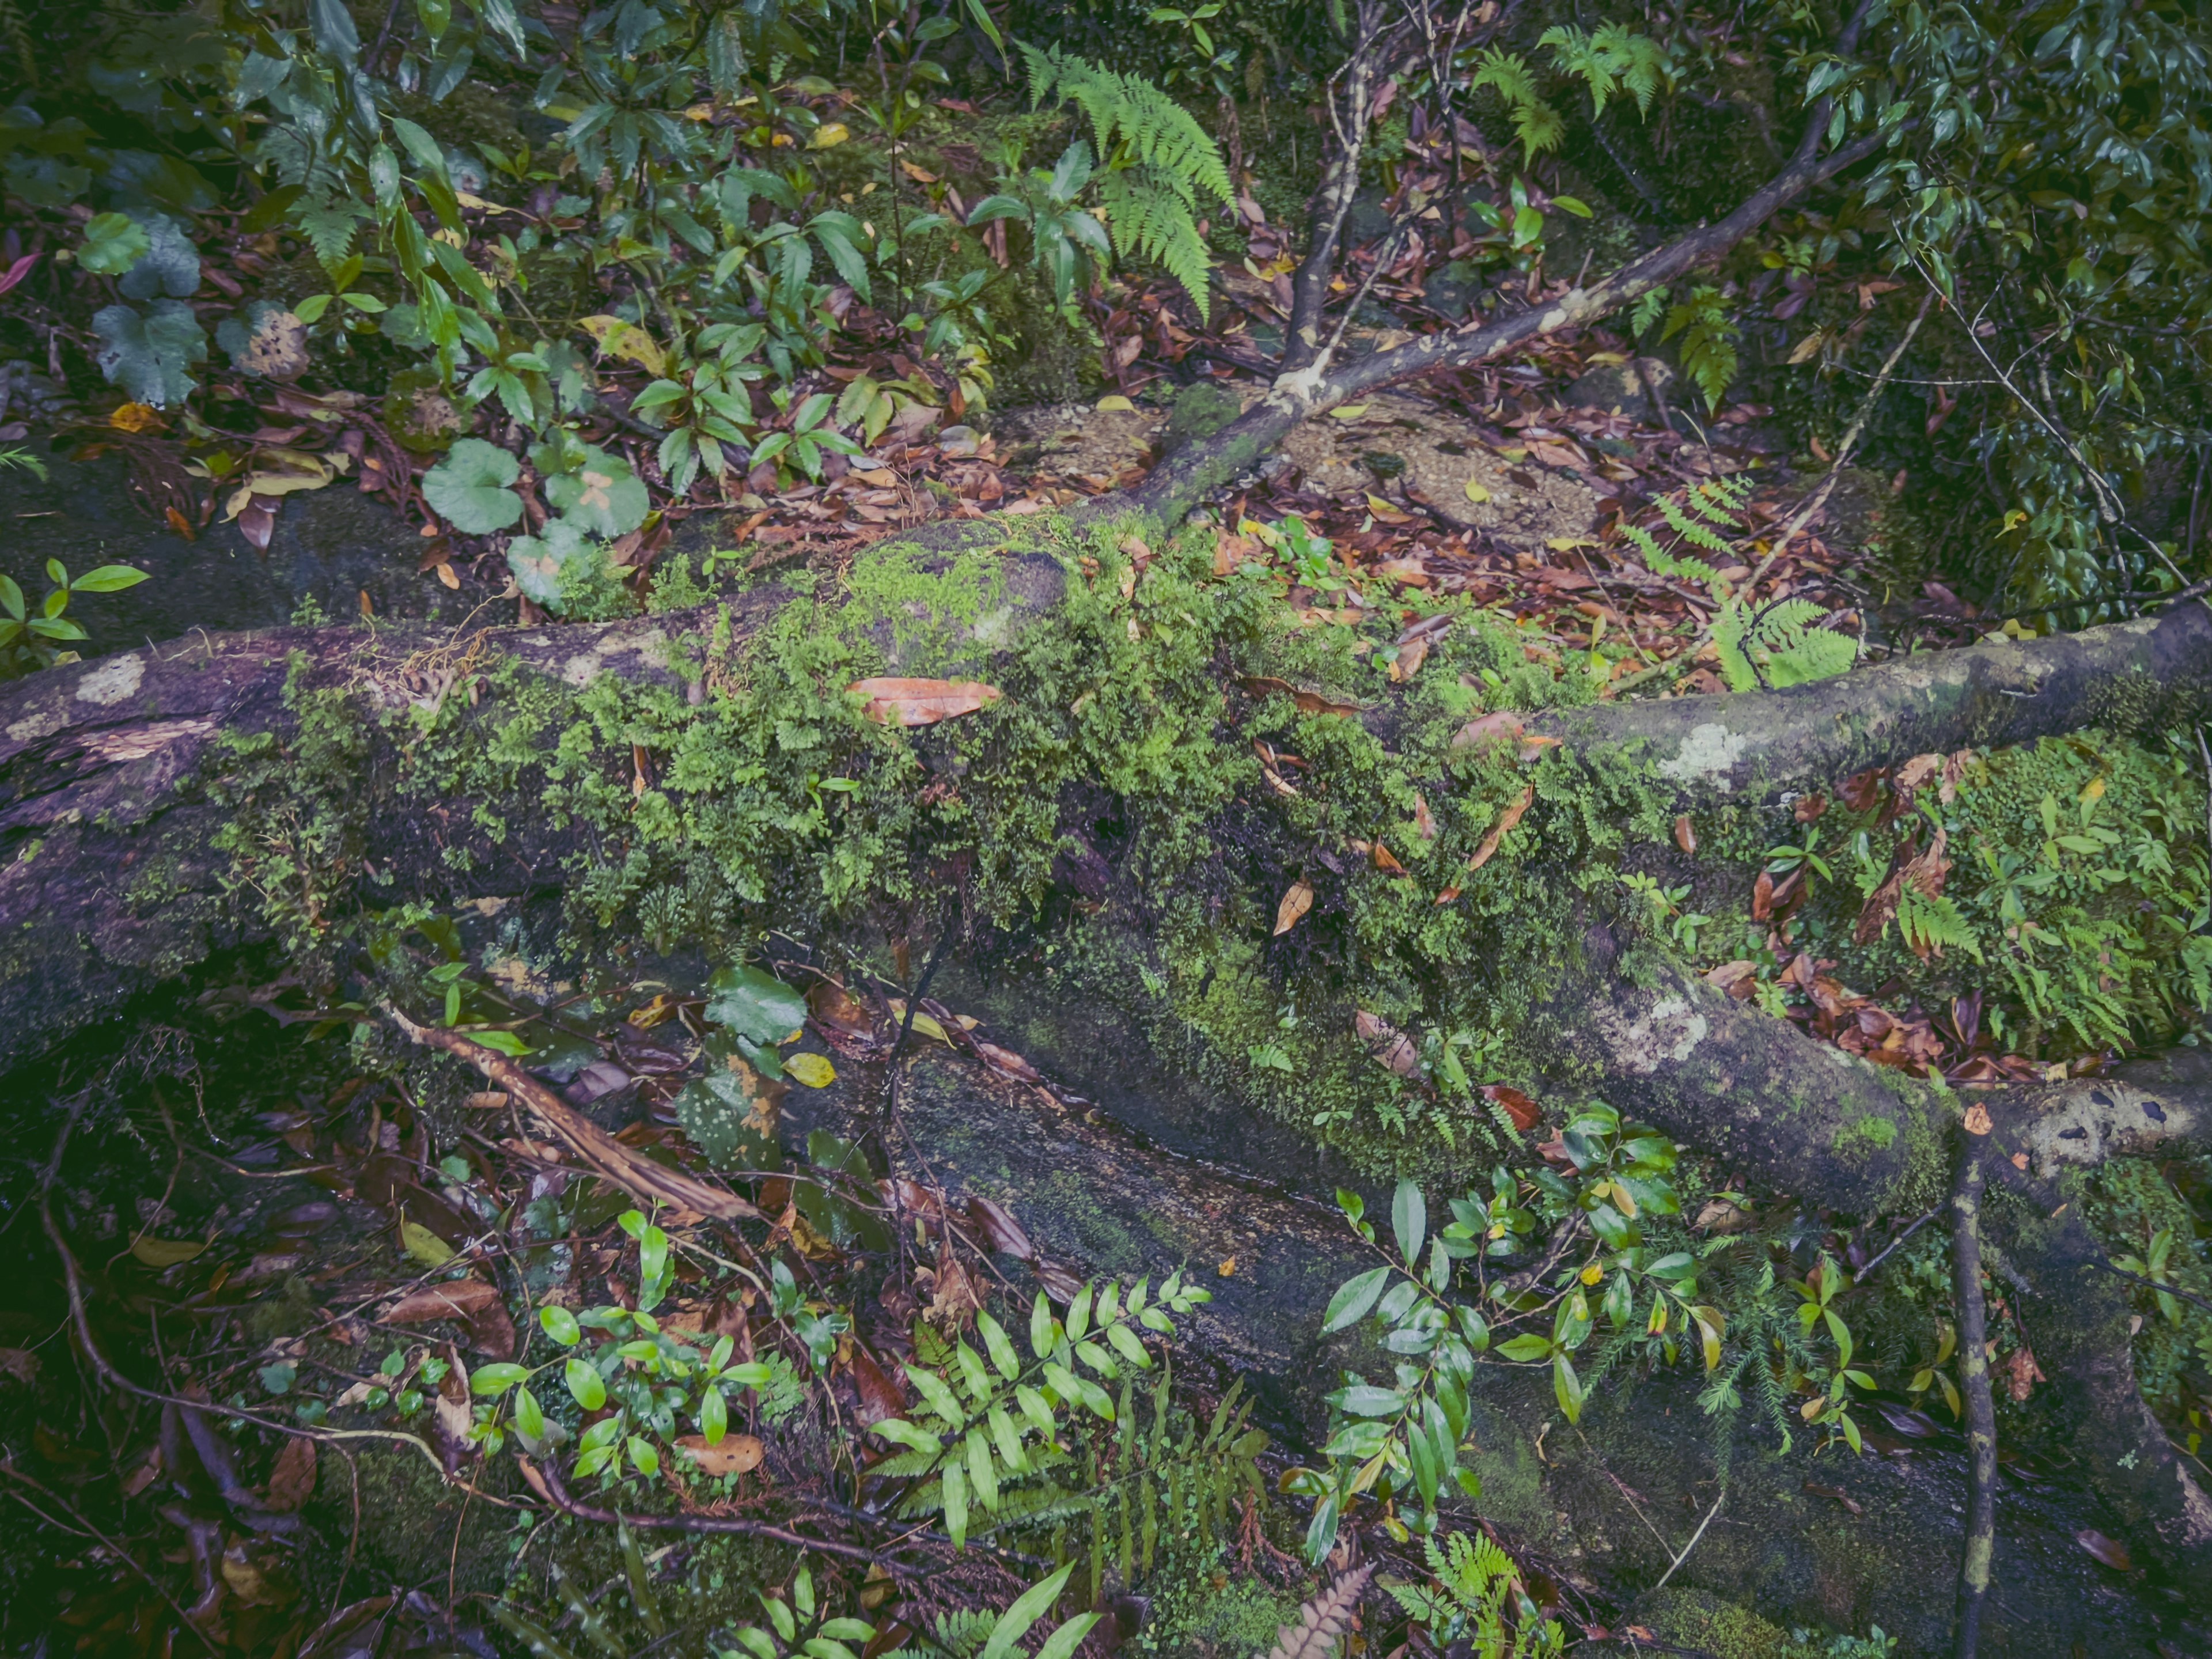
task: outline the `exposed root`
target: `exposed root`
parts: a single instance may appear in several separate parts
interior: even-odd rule
[[[1970,1139],[1960,1153],[1957,1179],[1951,1198],[1954,1290],[1959,1330],[1961,1384],[1969,1447],[1967,1516],[1959,1571],[1954,1642],[1954,1659],[1975,1659],[1983,1606],[1990,1585],[1994,1537],[1996,1446],[1994,1405],[1987,1351],[1986,1309],[1981,1282],[1980,1213],[1985,1186],[1979,1147]]]

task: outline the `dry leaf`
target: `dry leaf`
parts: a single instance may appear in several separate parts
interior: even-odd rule
[[[1678,846],[1685,854],[1694,855],[1698,848],[1698,842],[1692,819],[1687,813],[1676,817],[1674,824],[1674,836]]]
[[[1984,1136],[1991,1133],[1993,1126],[1992,1120],[1987,1108],[1978,1101],[1969,1105],[1965,1114],[1963,1126],[1967,1133],[1978,1136]]]
[[[2013,1401],[2022,1403],[2029,1399],[2036,1382],[2047,1381],[2030,1349],[2021,1346],[2013,1351],[2007,1358],[2008,1390]]]
[[[443,1320],[467,1321],[501,1299],[495,1285],[471,1278],[435,1285],[408,1293],[382,1316],[386,1322],[404,1324]]]
[[[1034,1085],[1043,1083],[1042,1074],[1022,1056],[1002,1047],[981,1039],[975,1039],[973,1045],[976,1054],[995,1071],[1016,1081]]]
[[[1360,1595],[1374,1570],[1371,1565],[1364,1565],[1336,1578],[1327,1589],[1302,1605],[1298,1623],[1280,1626],[1277,1641],[1266,1659],[1334,1659],[1340,1638],[1348,1631]]]
[[[1518,741],[1523,734],[1523,723],[1516,714],[1508,711],[1498,711],[1480,716],[1470,721],[1454,735],[1450,746],[1455,750],[1492,742]]]
[[[1024,1261],[1034,1261],[1037,1255],[1033,1243],[1008,1210],[997,1201],[979,1194],[969,1196],[968,1212],[970,1222],[981,1232],[993,1250]]]
[[[1398,1076],[1410,1079],[1420,1076],[1419,1052],[1410,1037],[1379,1017],[1362,1009],[1355,1015],[1355,1032],[1375,1060]]]
[[[846,691],[866,697],[865,715],[882,723],[910,727],[933,724],[949,718],[975,712],[1000,699],[1000,689],[982,683],[894,678],[871,678],[854,682]]]
[[[319,1451],[314,1439],[302,1436],[288,1439],[275,1462],[267,1485],[267,1506],[280,1513],[299,1510],[314,1492]]]
[[[1503,1109],[1516,1129],[1524,1132],[1534,1128],[1540,1120],[1540,1108],[1536,1101],[1522,1091],[1503,1085],[1483,1085],[1481,1092],[1486,1100]]]
[[[1440,831],[1424,794],[1417,792],[1415,795],[1415,826],[1417,833],[1423,841],[1434,841]]]
[[[1255,696],[1279,694],[1290,696],[1300,712],[1310,714],[1328,714],[1345,717],[1353,717],[1363,712],[1359,704],[1331,698],[1321,693],[1303,689],[1279,679],[1268,677],[1243,677],[1237,682],[1243,690]]]
[[[163,1269],[194,1259],[209,1247],[205,1241],[173,1240],[143,1236],[132,1243],[129,1252],[144,1265],[158,1269]]]
[[[1287,932],[1299,921],[1311,908],[1316,895],[1310,886],[1303,881],[1293,882],[1279,902],[1273,933],[1278,937]]]
[[[2082,1528],[2075,1534],[2076,1543],[2105,1565],[2122,1572],[2131,1571],[2132,1564],[2129,1552],[2124,1544],[2092,1528]]]
[[[1429,647],[1427,639],[1417,639],[1401,647],[1388,670],[1389,678],[1394,683],[1403,683],[1411,679],[1425,663]]]
[[[690,1434],[677,1437],[675,1446],[703,1474],[712,1477],[746,1474],[759,1467],[764,1457],[764,1446],[757,1437],[748,1434],[726,1434],[719,1444],[708,1445],[703,1435]]]
[[[1378,870],[1389,874],[1402,876],[1407,874],[1404,866],[1379,842],[1372,845],[1370,854],[1374,866]]]
[[[1468,866],[1469,872],[1480,869],[1495,854],[1504,836],[1516,827],[1533,803],[1535,791],[1534,785],[1525,787],[1521,795],[1505,808],[1470,859]]]

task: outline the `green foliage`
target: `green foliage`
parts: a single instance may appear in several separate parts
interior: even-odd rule
[[[103,307],[93,318],[93,329],[102,347],[94,359],[104,374],[132,400],[161,409],[184,402],[197,387],[190,368],[207,358],[207,336],[189,304],[179,299],[155,299],[143,311],[121,303]]]
[[[1810,599],[1786,599],[1754,607],[1744,599],[1731,596],[1713,620],[1713,640],[1720,653],[1723,675],[1734,691],[1779,688],[1832,677],[1847,672],[1856,661],[1857,642],[1851,637],[1822,626],[1829,613]]]
[[[1153,259],[1184,287],[1203,318],[1209,313],[1211,255],[1195,226],[1202,199],[1227,204],[1233,195],[1225,165],[1212,139],[1188,112],[1150,82],[1115,73],[1054,47],[1042,50],[1019,42],[1028,69],[1030,96],[1037,105],[1074,101],[1091,124],[1101,164],[1097,177],[1098,198],[1116,251],[1123,257]],[[1089,178],[1088,155],[1071,147],[1052,175],[1052,196],[1067,202]]]
[[[1640,114],[1648,117],[1654,100],[1673,80],[1673,64],[1661,44],[1620,22],[1603,23],[1590,34],[1574,26],[1553,26],[1540,36],[1539,46],[1551,50],[1558,71],[1588,86],[1593,100],[1593,118],[1601,115],[1607,99],[1620,93],[1633,98]]]
[[[1752,493],[1749,481],[1740,477],[1716,479],[1657,496],[1654,501],[1672,536],[1663,547],[1650,529],[1624,520],[1620,531],[1655,575],[1707,583],[1719,594],[1727,589],[1713,563],[1682,551],[1686,545],[1723,558],[1733,556],[1734,546],[1729,535],[1743,528],[1738,515]]]
[[[33,613],[20,586],[10,577],[0,573],[0,680],[13,678],[59,662],[77,660],[77,654],[62,647],[89,637],[82,624],[68,613],[71,599],[76,594],[119,592],[147,580],[147,574],[127,565],[103,565],[73,580],[58,560],[48,559],[46,572],[53,585]],[[43,473],[43,464],[35,456],[11,454],[0,459]]]
[[[1736,375],[1739,362],[1737,345],[1742,331],[1718,288],[1701,284],[1668,308],[1661,337],[1662,341],[1681,335],[1680,354],[1684,370],[1705,397],[1710,410],[1716,410]]]
[[[1434,1586],[1385,1583],[1382,1585],[1441,1651],[1455,1641],[1469,1643],[1473,1659],[1547,1659],[1564,1651],[1564,1631],[1558,1620],[1541,1621],[1534,1604],[1518,1590],[1516,1569],[1504,1550],[1486,1535],[1453,1533],[1441,1550],[1434,1535],[1422,1540]],[[1506,1624],[1509,1597],[1512,1597],[1513,1629]]]

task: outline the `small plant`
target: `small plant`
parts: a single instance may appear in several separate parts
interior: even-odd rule
[[[1433,1537],[1422,1540],[1434,1585],[1384,1583],[1382,1587],[1427,1633],[1438,1650],[1463,1641],[1474,1659],[1548,1659],[1564,1650],[1564,1631],[1557,1620],[1540,1622],[1537,1607],[1517,1589],[1516,1568],[1504,1550],[1487,1536],[1453,1534],[1441,1550]],[[1510,1628],[1505,1620],[1510,1601],[1516,1620]]]
[[[46,568],[53,586],[33,615],[21,589],[13,579],[0,574],[0,678],[17,678],[35,670],[76,659],[77,653],[62,649],[65,645],[89,638],[86,629],[68,613],[70,600],[76,594],[114,592],[131,587],[148,579],[145,572],[123,564],[104,565],[73,580],[58,560],[48,559]],[[28,464],[38,466],[36,457],[27,457]]]

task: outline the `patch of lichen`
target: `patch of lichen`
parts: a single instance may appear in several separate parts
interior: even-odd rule
[[[2212,895],[2208,879],[2203,784],[2184,744],[2084,732],[1965,758],[1953,783],[1934,782],[1917,792],[1911,809],[1884,826],[1880,807],[1856,814],[1835,799],[1813,825],[1798,824],[1789,811],[1719,813],[1698,823],[1708,875],[1690,903],[1719,916],[1698,938],[1699,960],[1750,959],[1778,1001],[1778,969],[1799,950],[1831,961],[1836,979],[1893,1007],[1913,1004],[1948,1015],[1959,998],[1978,1000],[1979,1027],[2002,1051],[2057,1060],[2103,1049],[2161,1046],[2201,1024],[2212,1003],[2212,939],[2203,922]],[[1866,945],[1854,938],[1864,905],[1899,859],[1931,848],[1940,828],[1948,868],[1931,903],[1940,937],[1908,938],[1899,920],[1889,920]],[[1813,875],[1811,896],[1790,921],[1782,951],[1770,947],[1772,923],[1753,919],[1747,904],[1753,865],[1785,875],[1790,860],[1767,858],[1770,848],[1809,839],[1831,873]]]

